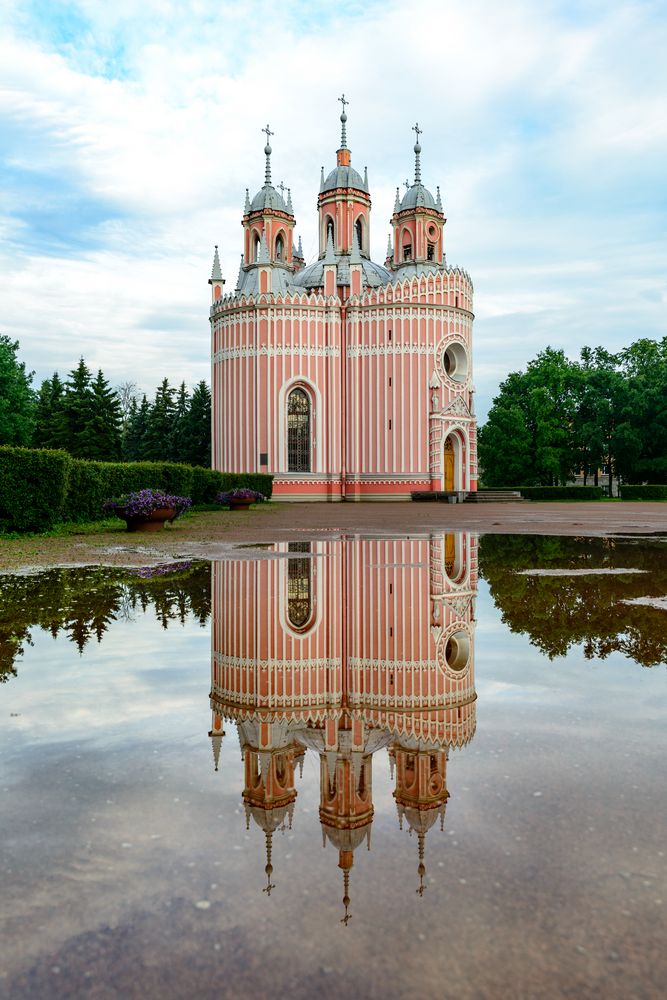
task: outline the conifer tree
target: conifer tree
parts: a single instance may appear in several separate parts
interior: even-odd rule
[[[43,381],[38,392],[35,414],[35,427],[32,442],[33,447],[52,449],[66,447],[62,437],[61,412],[65,388],[57,372],[54,372],[52,378]]]
[[[171,435],[175,411],[174,394],[175,390],[170,385],[166,377],[157,389],[155,399],[148,418],[145,440],[144,459],[151,461],[164,461],[169,460]]]
[[[193,391],[184,423],[183,446],[185,456],[184,460],[191,464],[210,467],[211,461],[211,394],[206,382],[200,381]]]
[[[123,457],[125,461],[141,461],[145,459],[145,442],[150,412],[150,405],[145,394],[144,394],[140,405],[134,398],[131,402],[126,429],[123,440]]]
[[[91,374],[81,356],[79,364],[70,374],[67,382],[58,421],[58,425],[64,447],[75,457],[86,458],[89,444],[88,429],[94,410],[94,401]]]
[[[169,455],[172,461],[186,463],[190,462],[184,442],[184,434],[186,430],[186,422],[189,404],[189,396],[184,382],[182,382],[177,394],[169,445]]]
[[[122,418],[121,405],[117,392],[111,389],[101,370],[99,370],[92,384],[92,405],[90,418],[85,428],[85,457],[101,461],[119,461],[121,456],[121,426]]]

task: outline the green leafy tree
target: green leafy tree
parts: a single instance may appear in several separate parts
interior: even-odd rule
[[[64,384],[56,371],[51,378],[43,381],[38,392],[35,413],[35,424],[32,442],[32,446],[40,448],[55,449],[65,447],[62,436],[62,425],[61,412],[65,389]]]
[[[11,340],[5,335],[0,335],[0,444],[20,446],[29,444],[33,433],[35,400],[31,385],[34,373],[26,372],[25,364],[16,360],[20,342]]]

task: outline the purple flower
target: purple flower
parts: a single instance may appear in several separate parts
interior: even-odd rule
[[[235,488],[235,489],[217,494],[216,498],[216,502],[224,506],[229,506],[232,500],[243,500],[250,501],[254,503],[264,501],[266,498],[262,493],[248,488]]]
[[[116,499],[106,501],[102,508],[104,513],[115,513],[121,517],[148,518],[155,511],[161,509],[171,509],[175,510],[174,520],[193,505],[191,499],[168,494],[159,490],[146,489],[126,494]]]

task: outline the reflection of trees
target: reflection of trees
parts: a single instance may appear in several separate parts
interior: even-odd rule
[[[621,652],[645,667],[667,662],[667,621],[664,611],[642,605],[628,605],[621,602],[637,597],[666,595],[667,591],[667,546],[663,541],[642,539],[538,537],[488,535],[479,539],[479,574],[488,581],[491,593],[504,621],[513,632],[528,634],[532,643],[550,658],[565,655],[572,645],[582,644],[586,658],[605,658],[615,651]],[[639,569],[648,572],[637,574],[548,577],[520,575],[518,571],[531,568],[574,569],[590,568]]]
[[[55,637],[65,633],[81,652],[93,637],[100,641],[111,623],[116,620],[131,620],[136,609],[146,612],[152,605],[158,620],[165,629],[172,623],[183,623],[189,614],[203,625],[210,616],[210,565],[184,563],[138,571],[108,568],[54,569],[29,577],[7,576],[1,578],[2,601],[0,607],[0,683],[16,675],[15,661],[32,642],[31,629],[38,627],[48,631]]]

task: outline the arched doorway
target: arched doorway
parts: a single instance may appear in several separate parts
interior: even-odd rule
[[[453,439],[450,434],[445,440],[444,451],[444,491],[452,491],[456,490],[456,458]]]

